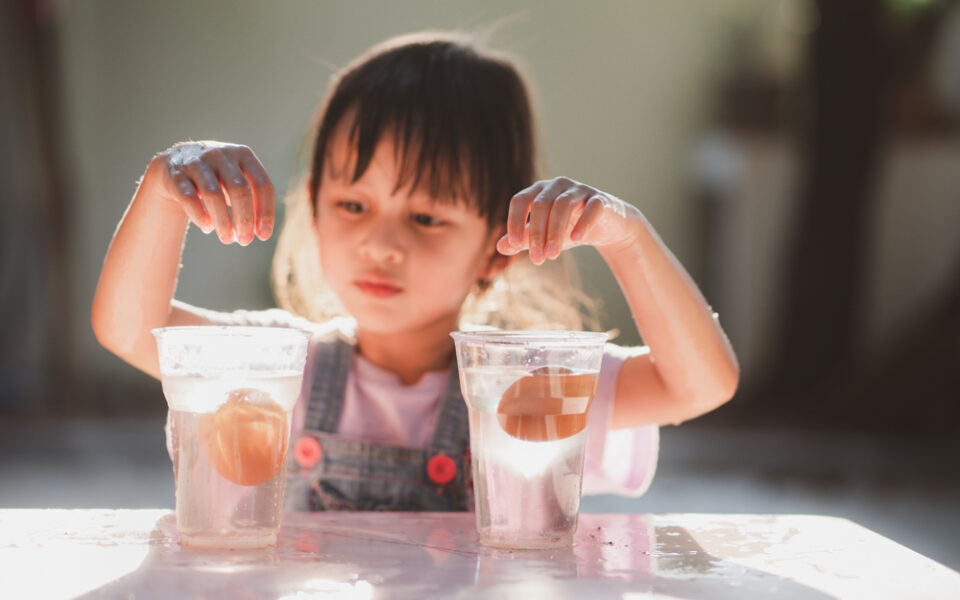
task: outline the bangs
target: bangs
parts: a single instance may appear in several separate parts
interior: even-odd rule
[[[487,208],[479,199],[483,193],[470,184],[476,177],[469,168],[476,163],[465,148],[456,144],[456,140],[439,136],[431,136],[429,131],[424,131],[424,123],[418,114],[388,114],[380,121],[360,108],[355,112],[349,110],[339,130],[346,134],[346,149],[350,157],[344,177],[354,184],[361,178],[369,167],[378,146],[385,136],[392,142],[394,151],[393,159],[397,168],[397,178],[393,191],[425,191],[434,202],[456,204],[462,203],[484,215]],[[335,160],[329,151],[325,161]]]
[[[383,136],[392,136],[398,168],[397,189],[423,190],[437,202],[462,203],[474,210],[492,226],[505,223],[511,196],[532,183],[534,150],[531,114],[523,80],[509,62],[480,54],[471,47],[451,39],[427,39],[378,49],[339,77],[322,113],[311,167],[310,190],[314,204],[333,135],[337,130],[348,132],[347,142],[354,155],[352,181],[356,182],[364,175]]]

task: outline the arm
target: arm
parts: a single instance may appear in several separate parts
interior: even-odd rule
[[[268,176],[252,152],[246,147],[209,142],[178,145],[154,158],[149,165],[108,249],[94,298],[91,320],[98,341],[106,348],[134,366],[155,377],[159,377],[156,345],[150,330],[156,327],[207,324],[206,319],[190,306],[173,300],[186,231],[190,221],[208,233],[215,230],[223,243],[249,244],[255,235],[267,240],[273,229],[273,189]]]
[[[516,196],[511,203],[507,234],[497,244],[502,253],[512,254],[529,248],[531,260],[536,264],[557,256],[565,248],[585,244],[595,245],[611,268],[626,297],[636,324],[650,351],[627,359],[622,366],[618,378],[613,410],[613,427],[631,427],[649,424],[676,424],[713,410],[731,398],[738,384],[739,368],[730,344],[700,292],[682,266],[662,242],[638,209],[598,190],[565,178],[539,182]],[[529,225],[523,225],[529,213]]]
[[[614,427],[628,427],[646,424],[677,424],[710,411],[731,399],[738,385],[739,369],[734,353],[715,315],[690,277],[638,210],[631,206],[627,212],[631,228],[636,232],[630,241],[618,246],[605,246],[598,249],[611,268],[626,297],[636,324],[649,348],[649,353],[627,359],[622,366],[618,378],[612,418]]]

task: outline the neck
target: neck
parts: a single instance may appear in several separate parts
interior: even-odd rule
[[[451,322],[445,320],[428,325],[413,332],[409,331],[383,334],[357,330],[356,335],[358,352],[367,360],[379,367],[396,374],[405,385],[413,385],[427,372],[445,370],[453,359],[454,343],[449,333],[457,329],[455,321]]]

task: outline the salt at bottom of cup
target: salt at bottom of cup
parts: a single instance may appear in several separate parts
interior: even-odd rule
[[[243,550],[264,548],[277,545],[278,530],[261,535],[228,536],[210,535],[189,536],[181,533],[180,542],[182,546],[202,550]]]

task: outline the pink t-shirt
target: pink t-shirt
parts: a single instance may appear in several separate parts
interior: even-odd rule
[[[355,353],[351,363],[344,393],[344,402],[337,433],[344,436],[364,438],[386,444],[421,448],[427,445],[432,435],[450,373],[449,369],[427,373],[413,385],[404,385],[396,375],[377,366]],[[637,497],[645,492],[654,476],[659,451],[659,428],[655,425],[626,429],[610,429],[610,422],[617,378],[621,364],[627,357],[645,352],[646,348],[628,348],[607,344],[604,352],[596,396],[590,410],[584,469],[583,494],[609,493]],[[350,319],[338,319],[319,325],[279,309],[265,311],[204,312],[204,316],[217,325],[293,327],[310,331],[312,335],[301,394],[292,413],[292,427],[295,432],[302,430],[313,374],[314,350],[320,342],[330,338],[330,332],[338,330],[348,337],[353,326]]]

